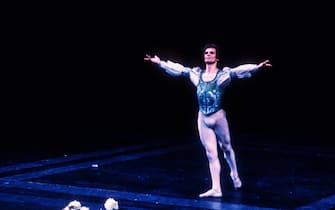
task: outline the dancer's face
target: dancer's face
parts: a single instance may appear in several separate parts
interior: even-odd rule
[[[216,51],[216,49],[214,48],[207,48],[204,52],[204,62],[207,64],[213,64],[217,62]]]

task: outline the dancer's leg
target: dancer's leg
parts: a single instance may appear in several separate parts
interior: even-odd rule
[[[220,162],[218,157],[217,144],[216,136],[213,130],[207,126],[204,122],[201,117],[199,117],[198,122],[198,128],[201,142],[205,149],[209,165],[210,172],[211,178],[211,183],[212,185],[210,189],[206,192],[199,195],[199,197],[221,197],[222,195],[220,177],[221,167]]]
[[[233,182],[235,188],[239,188],[242,187],[242,183],[239,177],[238,171],[237,168],[236,159],[234,150],[231,144],[230,133],[227,119],[226,118],[224,111],[221,112],[222,116],[218,121],[217,119],[217,123],[215,127],[215,132],[217,135],[219,142],[220,145],[224,153],[225,160],[226,160],[230,169],[230,175]]]

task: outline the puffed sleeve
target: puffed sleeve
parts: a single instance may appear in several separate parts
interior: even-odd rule
[[[251,77],[253,72],[257,71],[259,68],[260,67],[256,64],[242,64],[244,65],[240,65],[234,68],[230,68],[229,70],[231,75],[231,77],[235,78],[235,77],[240,79],[241,78],[247,78]]]

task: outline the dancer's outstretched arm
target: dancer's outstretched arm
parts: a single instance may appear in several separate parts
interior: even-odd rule
[[[168,60],[167,61],[163,61],[156,55],[152,56],[148,55],[147,54],[144,58],[145,61],[149,61],[158,65],[162,68],[169,74],[173,76],[178,76],[182,75],[191,71],[191,68],[185,67],[182,65],[178,63],[172,62]]]
[[[261,62],[258,64],[246,64],[240,65],[234,68],[230,69],[231,72],[235,74],[239,78],[251,77],[251,74],[256,71],[262,68],[267,67],[272,67],[272,65],[269,60],[264,60],[266,61]]]

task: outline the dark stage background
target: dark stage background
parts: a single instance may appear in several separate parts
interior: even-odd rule
[[[307,141],[303,138],[290,138],[291,143],[334,145],[333,136],[334,103],[333,99],[333,59],[334,35],[331,28],[331,18],[326,5],[290,5],[283,3],[264,4],[256,2],[248,3],[237,2],[233,4],[211,2],[206,4],[196,3],[182,5],[170,2],[161,2],[154,5],[148,3],[128,6],[79,4],[75,5],[38,5],[39,10],[32,5],[17,5],[9,7],[10,12],[6,16],[3,63],[1,81],[1,138],[2,150],[32,150],[72,149],[78,145],[83,149],[116,144],[136,143],[150,137],[196,136],[196,115],[197,109],[195,89],[187,79],[168,76],[157,67],[142,60],[146,53],[159,55],[163,60],[168,59],[190,66],[202,66],[201,48],[207,42],[217,42],[222,48],[221,65],[234,66],[245,63],[257,63],[266,59],[272,60],[273,68],[256,73],[252,78],[233,81],[227,90],[224,103],[233,134],[252,133],[287,136],[313,136]]]

